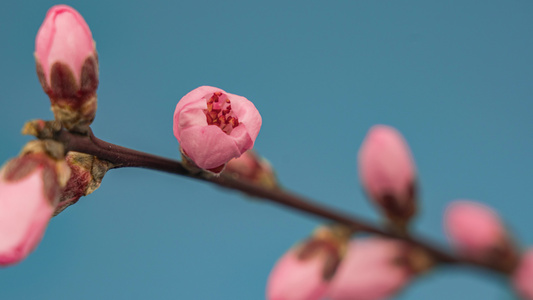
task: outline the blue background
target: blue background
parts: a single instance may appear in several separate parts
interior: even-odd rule
[[[272,162],[284,186],[328,205],[377,221],[379,217],[363,196],[357,178],[356,153],[369,127],[378,123],[393,125],[405,135],[415,156],[421,184],[420,214],[414,227],[416,232],[443,245],[447,242],[442,230],[442,214],[450,200],[461,198],[480,200],[497,209],[522,245],[533,244],[531,227],[533,162],[532,108],[533,84],[533,2],[524,1],[184,1],[165,2],[96,0],[68,2],[86,18],[96,40],[100,61],[99,109],[93,128],[98,137],[117,144],[178,159],[178,144],[172,133],[172,115],[178,99],[199,85],[211,85],[251,99],[262,114],[263,124],[255,148]],[[52,220],[40,247],[21,264],[0,270],[0,299],[263,299],[266,280],[275,261],[293,244],[307,235],[321,220],[260,201],[251,201],[240,195],[189,179],[142,169],[121,169],[108,172],[100,189]],[[57,3],[46,1],[3,1],[0,13],[0,83],[2,108],[0,112],[0,161],[13,157],[30,138],[19,135],[22,124],[30,118],[54,118],[36,76],[33,56],[35,35],[49,7]],[[504,280],[467,268],[439,269],[413,282],[397,299],[513,299]]]

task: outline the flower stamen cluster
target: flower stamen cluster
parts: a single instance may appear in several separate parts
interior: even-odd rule
[[[233,113],[231,106],[231,102],[227,96],[227,95],[220,92],[215,92],[207,101],[207,110],[204,111],[208,125],[215,125],[222,129],[225,133],[229,135],[233,129],[239,125],[238,117]]]

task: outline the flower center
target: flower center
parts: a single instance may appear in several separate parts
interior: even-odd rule
[[[222,129],[225,133],[229,135],[233,129],[239,125],[238,119],[233,112],[231,108],[231,103],[227,95],[220,92],[215,92],[207,101],[207,109],[203,111],[205,113],[208,125],[215,125]]]

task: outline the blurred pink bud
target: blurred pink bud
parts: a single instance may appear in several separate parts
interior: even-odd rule
[[[376,125],[370,129],[362,145],[358,155],[359,175],[365,190],[368,194],[370,198],[382,208],[390,219],[398,223],[406,223],[415,212],[416,206],[415,166],[409,149],[407,144],[399,132],[395,129],[391,127],[383,125]]]
[[[228,161],[239,156],[252,147],[260,129],[262,121],[259,113],[252,102],[241,96],[228,93],[218,88],[207,86],[202,86],[190,92],[181,99],[176,107],[173,126],[174,134],[179,142],[183,153],[199,167],[203,169],[211,170],[216,173],[220,172]]]
[[[267,300],[317,300],[322,298],[325,294],[329,282],[323,276],[323,271],[325,262],[323,256],[318,256],[311,259],[303,260],[299,258],[297,249],[292,249],[282,257],[277,263],[270,275],[267,288]]]
[[[339,226],[333,226],[329,227],[323,226],[314,231],[313,236],[301,244],[292,248],[277,262],[270,275],[267,285],[266,295],[268,300],[315,300],[322,299],[326,293],[328,285],[344,255],[351,231]]]
[[[466,254],[473,257],[497,249],[506,239],[506,232],[499,217],[493,210],[486,206],[476,202],[470,201],[455,201],[450,204],[446,210],[444,218],[444,224],[447,235],[453,244]]]
[[[512,283],[518,294],[524,298],[524,299],[533,300],[533,249],[529,249],[522,257],[519,263],[512,276]]]
[[[96,89],[98,85],[98,61],[95,46],[91,32],[83,17],[74,9],[65,5],[56,5],[49,10],[36,36],[36,42],[35,54],[38,77],[45,92],[49,95],[54,113],[58,120],[64,122],[67,128],[73,127],[79,123],[92,123],[96,109]]]
[[[327,293],[328,299],[335,300],[373,300],[388,299],[409,283],[413,273],[407,263],[405,244],[398,241],[379,238],[368,238],[364,239],[356,239],[350,243],[345,257],[330,285]]]
[[[265,159],[261,157],[253,150],[248,150],[242,155],[229,161],[224,169],[224,173],[232,175],[240,179],[243,179],[267,188],[277,188],[278,186],[276,176],[269,162]]]
[[[37,154],[27,154],[9,161],[0,172],[0,265],[5,266],[17,263],[24,259],[30,252],[34,250],[42,238],[48,223],[57,205],[60,189],[60,183],[58,178],[56,162],[42,153]]]

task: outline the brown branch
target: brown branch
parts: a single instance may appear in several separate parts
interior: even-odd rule
[[[484,263],[466,258],[458,257],[447,253],[429,243],[417,238],[399,234],[389,230],[382,229],[358,217],[351,216],[324,206],[304,197],[279,189],[267,189],[260,186],[245,182],[223,174],[217,177],[208,172],[202,171],[195,173],[188,170],[178,161],[138,151],[112,144],[99,139],[90,131],[88,135],[81,135],[69,132],[65,130],[60,130],[54,134],[54,139],[65,144],[65,151],[75,151],[90,154],[114,164],[115,168],[126,167],[140,167],[184,176],[212,183],[229,189],[236,190],[303,212],[344,225],[352,229],[396,239],[404,240],[423,249],[441,264],[462,264],[471,265],[502,274],[508,274],[509,271],[495,264]]]

